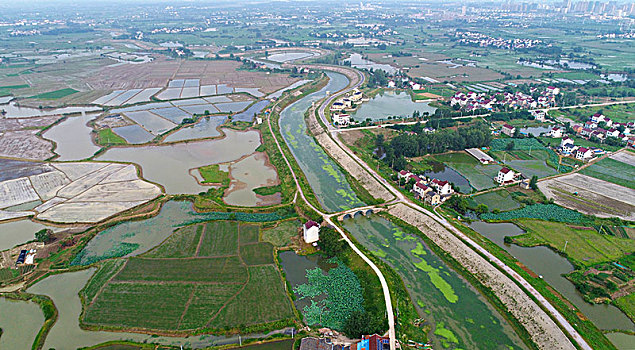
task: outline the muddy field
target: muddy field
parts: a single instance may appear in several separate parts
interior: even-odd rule
[[[200,79],[200,85],[225,84],[230,86],[259,88],[264,93],[270,93],[293,83],[299,79],[290,78],[282,74],[267,74],[260,72],[239,71],[235,69],[241,66],[241,62],[223,60],[215,61],[205,61],[175,60],[163,58],[159,58],[150,63],[138,65],[124,65],[104,67],[85,81],[95,89],[102,90],[111,90],[158,87],[166,86],[171,79]]]
[[[612,217],[616,216],[626,220],[635,220],[635,190],[621,186],[588,176],[576,173],[544,181],[538,183],[540,190],[549,198],[553,198],[556,203],[565,207],[600,217]]]
[[[0,156],[25,159],[38,160],[44,160],[52,157],[55,155],[52,150],[53,146],[52,142],[42,139],[36,135],[37,130],[21,130],[19,131],[9,131],[0,133]]]

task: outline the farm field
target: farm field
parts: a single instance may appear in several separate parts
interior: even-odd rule
[[[273,262],[273,245],[258,240],[259,225],[240,224],[234,221],[215,221],[187,226],[176,231],[160,245],[142,256],[126,259],[124,264],[107,261],[91,279],[82,292],[85,296],[83,324],[123,329],[143,329],[181,331],[205,328],[214,330],[225,329],[238,329],[242,327],[290,319],[294,317],[290,301],[286,294],[280,274]],[[264,294],[268,303],[261,303]]]
[[[622,152],[615,155],[603,159],[581,170],[580,173],[586,175],[632,189],[635,189],[635,155],[629,152]]]
[[[517,202],[508,191],[504,190],[499,190],[471,197],[478,204],[483,204],[487,205],[490,211],[494,209],[498,209],[501,211],[506,211],[516,209],[521,207],[520,203]]]
[[[541,178],[557,174],[557,170],[549,166],[546,162],[550,155],[547,149],[535,149],[530,152],[525,150],[499,151],[493,152],[499,160],[503,160],[506,165],[522,173],[525,177],[530,178],[535,175]]]
[[[527,231],[527,234],[514,237],[514,241],[521,245],[526,246],[546,245],[558,251],[565,252],[568,257],[578,265],[589,266],[603,262],[620,260],[623,256],[635,252],[635,241],[603,234],[599,234],[596,230],[592,228],[538,220],[522,219],[515,220],[521,227]],[[565,242],[567,243],[566,251],[564,251]]]
[[[444,163],[457,171],[470,182],[470,185],[479,191],[488,188],[495,187],[494,179],[501,167],[497,165],[483,165],[467,153],[463,152],[459,152],[455,153],[450,153],[435,155],[434,158],[438,161]]]
[[[568,208],[577,210],[584,213],[601,217],[611,217],[615,216],[627,220],[635,220],[635,189],[620,186],[603,180],[578,173],[560,177],[538,182],[539,189],[549,198],[553,198],[556,203]],[[607,176],[609,179],[618,177]]]
[[[290,221],[285,221],[281,222],[276,226],[272,228],[266,229],[262,231],[262,240],[270,243],[277,247],[283,247],[287,246],[291,244],[291,239],[298,235],[298,230],[302,223],[298,220],[292,220]]]

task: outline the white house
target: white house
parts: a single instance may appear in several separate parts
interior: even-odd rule
[[[534,118],[534,119],[538,121],[545,122],[547,114],[546,113],[544,110],[537,110],[533,111],[530,111],[530,113]]]
[[[412,173],[405,170],[401,170],[398,174],[399,181],[400,180],[407,179],[412,175]]]
[[[503,167],[498,173],[496,178],[496,182],[500,184],[503,184],[510,181],[513,181],[515,174],[512,170],[506,167]]]
[[[606,137],[619,137],[620,133],[616,128],[612,128],[606,131]]]
[[[566,138],[563,138],[560,144],[560,148],[563,154],[570,154],[573,150],[575,146],[574,145],[574,141],[568,137],[564,137]]]
[[[592,157],[593,153],[590,149],[583,147],[579,147],[581,148],[578,148],[575,154],[576,158],[580,160],[585,160]]]
[[[424,184],[420,182],[418,182],[413,185],[413,190],[418,196],[423,198],[425,194],[431,191],[432,191],[432,189]]]
[[[349,125],[350,121],[350,116],[347,114],[341,114],[335,113],[334,115],[333,113],[332,119],[334,124],[340,126],[345,126]]]
[[[516,128],[508,124],[504,124],[502,127],[502,133],[508,136],[513,136],[516,130]]]
[[[448,182],[449,181],[442,181],[437,179],[433,179],[430,183],[430,187],[431,186],[436,189],[436,190],[440,195],[444,195],[453,193],[453,190],[451,186]]]
[[[306,222],[303,226],[303,238],[305,242],[310,244],[313,243],[317,242],[319,239],[319,231],[320,225],[315,222],[310,220]]]
[[[554,126],[549,132],[548,136],[555,138],[561,138],[563,135],[564,130],[563,128],[558,126]]]
[[[547,94],[556,95],[558,95],[560,91],[560,89],[556,87],[550,86],[549,85],[546,89]]]

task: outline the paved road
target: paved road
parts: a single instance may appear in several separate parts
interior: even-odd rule
[[[401,201],[407,204],[438,222],[463,240],[475,250],[487,257],[491,262],[503,270],[512,278],[530,293],[552,316],[569,335],[576,341],[580,348],[587,350],[593,350],[584,339],[567,320],[564,316],[557,311],[533,286],[511,268],[497,258],[492,254],[465,235],[451,224],[444,218],[436,213],[432,213],[424,208],[413,202],[406,197],[397,189],[393,185],[389,183],[356,155],[334,135],[332,136],[335,141],[349,156],[355,160],[373,177],[381,183]],[[318,110],[319,115],[323,122],[328,125],[324,112],[327,104],[337,96],[331,96],[331,98],[325,101]],[[332,135],[334,128],[329,128]],[[361,85],[361,82],[356,85]]]

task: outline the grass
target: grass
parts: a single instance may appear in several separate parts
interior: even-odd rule
[[[494,191],[472,197],[473,200],[478,204],[483,204],[487,205],[489,210],[498,209],[504,211],[520,208],[521,205],[515,200],[508,191],[504,190],[500,190],[498,191]]]
[[[615,305],[627,315],[631,320],[635,322],[635,294],[630,294],[619,298],[614,301]]]
[[[204,166],[198,169],[200,174],[204,179],[203,183],[208,184],[222,184],[226,187],[230,181],[228,172],[220,170],[219,164],[211,164],[213,165]]]
[[[635,251],[635,241],[597,233],[594,229],[581,229],[565,224],[538,220],[522,219],[518,219],[517,222],[528,233],[523,235],[514,237],[514,241],[519,244],[525,246],[545,245],[564,254],[575,264],[579,266],[590,266],[598,263],[617,260],[626,255]],[[566,251],[564,250],[565,242],[567,243]]]
[[[285,221],[278,223],[278,225],[272,228],[268,229],[262,231],[262,240],[270,243],[277,247],[283,247],[288,246],[292,243],[291,239],[298,235],[298,229],[301,225],[301,222],[298,220],[292,220],[290,221]]]
[[[23,85],[14,85],[0,86],[0,96],[11,95],[12,91],[13,90],[29,88],[30,86],[26,84],[21,84]]]
[[[264,242],[259,243],[244,245],[240,245],[240,254],[245,264],[250,265],[258,265],[273,264],[273,247],[270,243]]]
[[[218,222],[209,222],[205,224],[205,232],[200,247],[199,256],[236,255],[238,251],[238,223],[229,221],[220,221]]]
[[[98,131],[97,138],[97,143],[101,145],[118,145],[127,144],[126,140],[112,131],[112,129],[102,129]]]
[[[606,181],[622,186],[635,189],[635,167],[611,158],[607,157],[581,170],[580,173],[586,175]]]
[[[282,191],[281,185],[276,185],[272,186],[268,186],[255,188],[253,191],[255,194],[263,196],[272,195],[274,194]]]
[[[176,231],[164,242],[159,246],[144,255],[145,257],[158,258],[183,258],[195,256],[198,244],[204,227],[200,225],[193,225],[184,227]]]
[[[527,177],[531,177],[535,175],[540,178],[557,174],[557,170],[551,167],[546,163],[550,155],[546,149],[538,149],[534,148],[531,153],[527,150],[498,151],[493,153],[498,160],[504,160],[505,164],[518,171]]]
[[[38,99],[51,100],[58,99],[71,95],[80,91],[71,88],[66,88],[58,90],[57,90],[44,93],[32,96],[29,98]]]

